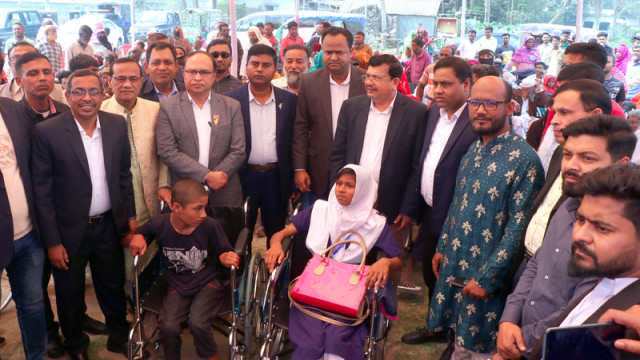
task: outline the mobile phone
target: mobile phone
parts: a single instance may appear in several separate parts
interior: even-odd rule
[[[542,360],[586,359],[611,360],[618,360],[622,358],[622,354],[620,350],[614,347],[615,340],[624,338],[626,328],[621,325],[613,323],[600,323],[596,324],[588,324],[578,326],[549,328],[544,335]]]
[[[469,284],[470,280],[462,277],[456,277],[450,282],[450,286],[452,287],[456,287],[463,288],[467,286]]]

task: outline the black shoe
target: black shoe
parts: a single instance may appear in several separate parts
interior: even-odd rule
[[[450,360],[455,349],[455,343],[452,341],[450,341],[447,347],[441,356],[439,360]]]
[[[85,352],[79,355],[69,354],[69,358],[72,360],[89,360],[89,358],[87,353],[85,350]]]
[[[54,334],[48,336],[47,349],[47,353],[48,357],[54,359],[59,358],[65,355],[65,352],[62,345],[62,340],[58,332]]]
[[[4,337],[0,337],[0,347],[4,346],[6,343],[6,339]]]
[[[83,321],[83,331],[93,335],[104,335],[109,334],[106,325],[104,323],[92,318],[85,314]]]
[[[439,342],[446,342],[449,340],[444,332],[440,332],[432,333],[428,332],[426,328],[422,328],[409,333],[402,335],[401,342],[405,344],[422,344],[430,341]]]

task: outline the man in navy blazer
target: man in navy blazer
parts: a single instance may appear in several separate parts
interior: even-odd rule
[[[42,239],[53,267],[58,315],[64,339],[64,347],[72,359],[86,359],[89,337],[83,333],[85,274],[86,264],[90,265],[96,293],[109,333],[107,350],[127,355],[128,324],[126,320],[126,300],[124,292],[124,254],[119,240],[137,228],[130,162],[130,150],[126,122],[122,116],[99,111],[103,95],[103,87],[99,77],[91,70],[78,70],[69,77],[66,96],[72,110],[36,125],[33,152],[32,171],[38,221],[45,230]]]
[[[426,110],[425,105],[399,93],[397,89],[403,69],[398,60],[390,55],[378,55],[371,57],[365,78],[365,88],[368,94],[348,99],[343,103],[340,113],[330,161],[330,179],[334,179],[341,168],[348,164],[358,164],[369,168],[372,172],[375,180],[379,183],[377,206],[378,211],[386,216],[388,224],[396,224],[392,228],[401,244],[404,239],[404,231],[415,216],[411,205],[416,194],[415,189],[408,186],[412,174],[417,174],[418,161],[424,130],[423,121]]]
[[[43,296],[41,284],[45,254],[38,239],[29,163],[30,148],[28,126],[29,122],[21,105],[7,98],[0,98],[0,235],[0,275],[5,268],[9,277],[14,301],[16,302],[19,324],[22,335],[25,359],[42,359],[46,357],[47,333],[45,323]]]
[[[293,184],[291,162],[291,143],[293,123],[296,111],[297,96],[271,85],[271,80],[276,72],[277,56],[276,51],[270,46],[258,44],[248,50],[247,74],[249,83],[223,94],[240,102],[244,125],[247,160],[239,172],[243,194],[250,197],[249,229],[254,229],[258,208],[261,208],[261,217],[267,237],[267,246],[272,235],[284,227],[286,218],[288,201]]]
[[[418,168],[418,175],[412,178],[415,182],[410,185],[416,189],[413,206],[422,222],[412,253],[413,260],[423,261],[423,275],[431,299],[436,280],[431,264],[445,219],[454,194],[457,172],[462,158],[466,153],[469,147],[478,138],[471,130],[467,101],[472,81],[472,68],[465,60],[455,57],[448,57],[438,61],[434,67],[434,101],[427,112],[426,125]],[[421,344],[433,337],[424,328],[404,335],[401,341],[408,344]]]

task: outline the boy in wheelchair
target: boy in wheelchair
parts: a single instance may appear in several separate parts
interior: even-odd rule
[[[171,196],[171,213],[156,216],[138,229],[129,246],[132,256],[144,254],[148,242],[155,237],[162,255],[162,262],[169,287],[160,312],[160,331],[166,359],[179,359],[181,344],[181,324],[188,320],[189,328],[194,340],[196,351],[201,358],[210,359],[218,359],[217,350],[210,325],[212,320],[219,312],[227,295],[226,289],[221,283],[224,273],[222,267],[239,266],[240,258],[233,250],[220,224],[212,218],[206,216],[205,210],[208,200],[208,192],[200,183],[190,178],[182,178],[173,185]]]

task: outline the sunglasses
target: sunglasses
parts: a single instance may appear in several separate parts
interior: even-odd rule
[[[228,58],[230,57],[230,53],[226,52],[219,52],[215,51],[211,53],[211,55],[214,59],[220,57],[221,57],[224,59]]]

